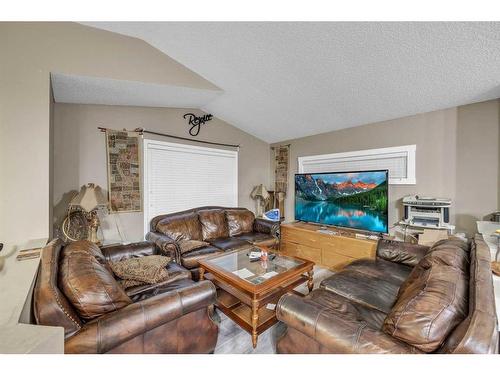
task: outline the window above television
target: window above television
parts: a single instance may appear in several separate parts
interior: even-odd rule
[[[321,173],[351,171],[362,171],[384,169],[389,169],[389,184],[416,184],[416,176],[415,172],[416,166],[416,145],[408,145],[404,146],[391,147],[348,152],[298,157],[298,173]]]

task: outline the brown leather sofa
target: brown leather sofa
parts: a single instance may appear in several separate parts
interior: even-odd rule
[[[170,278],[158,284],[137,286],[122,289],[109,267],[109,263],[129,258],[157,254],[156,246],[148,242],[99,248],[88,241],[78,241],[65,246],[61,240],[54,240],[42,250],[40,267],[34,291],[34,313],[37,324],[64,327],[65,335],[65,353],[212,353],[217,342],[218,326],[213,306],[217,292],[211,282],[193,282],[189,271],[173,262],[166,267]]]
[[[252,212],[244,208],[228,208],[213,206],[206,206],[175,213],[157,216],[152,219],[150,225],[150,232],[146,235],[146,239],[155,243],[160,251],[175,256],[179,264],[192,271],[193,277],[197,280],[199,268],[199,260],[215,254],[238,249],[247,248],[257,245],[273,247],[279,243],[276,233],[279,229],[279,223],[255,217]],[[179,245],[182,240],[195,240],[208,242],[209,245],[190,251],[182,253]]]
[[[304,297],[288,294],[281,298],[276,309],[278,319],[286,324],[287,330],[277,341],[277,352],[283,353],[498,353],[498,332],[490,264],[490,251],[480,235],[468,244],[459,240],[443,240],[430,247],[385,240],[379,241],[376,260],[364,259],[355,261],[321,283],[321,287]]]

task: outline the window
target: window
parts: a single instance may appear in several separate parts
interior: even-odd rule
[[[157,215],[170,213],[207,205],[216,205],[234,207],[238,206],[238,153],[234,151],[171,143],[149,140],[144,140],[144,210],[145,232],[149,231],[150,220]]]
[[[349,152],[302,157],[298,158],[299,173],[337,172],[348,171],[357,171],[383,169],[389,169],[389,184],[416,184],[415,167],[415,163],[416,145],[406,145],[408,146],[392,147]]]

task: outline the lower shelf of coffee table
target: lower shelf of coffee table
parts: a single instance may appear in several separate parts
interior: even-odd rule
[[[251,307],[243,303],[229,293],[221,289],[218,289],[217,294],[217,306],[220,310],[244,329],[251,334],[252,331],[252,311]],[[261,306],[258,311],[259,319],[258,317],[257,332],[259,334],[277,322],[275,311],[269,309],[265,306]],[[275,304],[279,298],[279,296],[277,296],[276,300],[269,302]]]

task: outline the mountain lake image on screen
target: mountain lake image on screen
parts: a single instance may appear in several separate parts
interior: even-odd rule
[[[378,170],[376,171],[299,174],[295,174],[295,220],[345,227],[369,231],[387,233],[388,229],[388,170]]]

